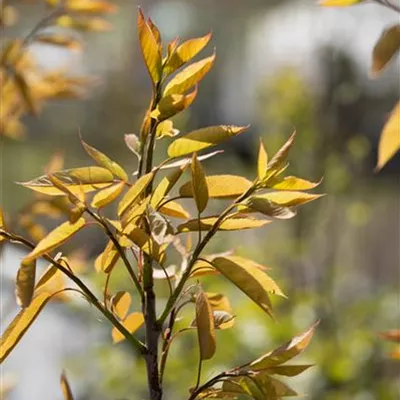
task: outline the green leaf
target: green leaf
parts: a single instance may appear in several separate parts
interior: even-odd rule
[[[36,259],[28,262],[22,262],[17,274],[16,283],[16,293],[17,303],[23,308],[27,307],[31,302],[33,296],[35,284],[36,268]]]
[[[285,297],[280,289],[273,279],[272,279],[264,272],[248,263],[238,263],[237,259],[227,256],[215,258],[212,262],[212,265],[234,284],[259,306],[265,311],[272,316],[272,306],[269,298],[269,294],[276,294]]]
[[[374,47],[372,55],[372,75],[375,76],[379,74],[389,63],[394,57],[400,48],[400,24],[397,24],[385,30]]]
[[[168,75],[172,73],[186,63],[193,59],[208,43],[211,37],[211,33],[210,33],[202,37],[191,39],[187,41],[176,47],[175,51],[172,52],[170,56],[167,60],[163,69],[165,74]]]
[[[81,142],[85,150],[91,158],[95,161],[101,166],[107,169],[114,175],[124,181],[128,181],[128,176],[124,169],[117,163],[101,152],[95,148],[86,143],[81,139]]]
[[[385,164],[391,159],[400,148],[400,102],[398,102],[392,112],[382,131],[379,143],[378,152],[377,170],[381,170]]]
[[[191,169],[192,177],[192,191],[193,195],[199,214],[203,212],[207,206],[209,197],[208,190],[205,173],[199,161],[198,161],[196,153],[194,153],[192,159]]]
[[[49,252],[58,247],[65,242],[85,226],[85,222],[84,218],[80,218],[79,220],[72,224],[70,222],[66,222],[57,227],[46,235],[28,255],[24,258],[23,263],[28,263],[41,256]]]
[[[101,190],[95,194],[92,200],[91,205],[92,207],[97,208],[99,209],[104,207],[114,201],[121,193],[125,186],[125,182],[120,182],[116,184]]]
[[[69,191],[76,195],[82,193],[80,192],[86,193],[109,186],[114,182],[114,178],[111,172],[105,168],[95,166],[83,167],[65,170],[51,174],[68,187]],[[44,175],[29,182],[19,182],[19,184],[37,192],[49,195],[58,196],[65,196],[65,193],[61,190],[55,187],[53,183],[50,180],[48,175]]]
[[[215,329],[214,325],[214,321],[211,307],[208,301],[206,294],[201,290],[196,297],[196,321],[201,360],[207,360],[212,358],[215,353],[216,349]]]
[[[141,10],[139,9],[137,22],[139,39],[140,45],[145,63],[151,78],[154,85],[160,82],[162,74],[162,59],[161,48],[153,32],[148,23],[145,19]]]
[[[318,322],[301,334],[293,338],[288,342],[282,346],[262,356],[254,361],[249,365],[249,369],[253,371],[267,369],[265,368],[275,367],[284,363],[292,359],[304,351],[309,344],[312,338]]]
[[[239,176],[231,175],[213,175],[206,177],[206,182],[210,199],[211,198],[215,198],[226,199],[235,198],[241,195],[245,192],[252,186],[252,182],[243,177]],[[180,196],[185,197],[193,197],[193,183],[190,181],[184,184],[180,187],[179,192]]]
[[[144,321],[144,317],[142,313],[138,312],[134,312],[130,314],[129,314],[126,319],[122,322],[122,325],[132,334],[135,332],[143,325]],[[112,335],[113,343],[118,343],[124,340],[125,340],[125,336],[115,327],[113,327],[112,331]]]
[[[119,319],[124,320],[128,312],[132,302],[131,297],[129,293],[125,291],[119,291],[111,300],[111,304],[113,312],[117,315]]]
[[[121,200],[118,206],[118,215],[121,216],[139,197],[145,190],[152,180],[154,175],[151,171],[150,173],[144,175],[136,181],[136,182],[127,192]]]
[[[168,154],[170,158],[178,157],[203,150],[204,149],[217,145],[232,137],[243,133],[248,127],[229,126],[223,125],[218,125],[193,131],[184,136],[177,139],[168,147]]]
[[[2,363],[18,343],[52,296],[48,293],[42,293],[34,298],[28,307],[22,309],[7,328],[0,339],[0,363]]]
[[[201,81],[211,68],[215,59],[215,53],[213,55],[204,59],[194,63],[188,66],[178,73],[169,81],[164,90],[163,97],[173,94],[184,94],[195,86]]]
[[[262,220],[247,216],[243,215],[244,216],[232,214],[232,216],[228,216],[219,226],[218,230],[223,231],[229,231],[250,229],[262,227],[272,221],[266,220]],[[218,218],[217,216],[213,217],[209,217],[201,218],[200,221],[197,219],[190,220],[178,226],[178,232],[198,231],[199,229],[207,231],[214,225]]]
[[[60,384],[64,399],[65,400],[74,400],[70,386],[66,376],[65,372],[62,372],[60,379]]]

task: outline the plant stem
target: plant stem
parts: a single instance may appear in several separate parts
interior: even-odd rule
[[[392,10],[398,13],[400,13],[400,7],[394,4],[387,0],[375,0],[375,2]]]
[[[122,333],[130,344],[141,354],[145,356],[147,352],[146,346],[132,335],[106,307],[101,304],[97,298],[87,286],[72,272],[47,254],[45,254],[41,257],[53,265],[75,283],[80,288],[87,298],[89,302],[95,306],[111,323],[115,327]],[[13,242],[21,244],[32,250],[36,247],[35,245],[21,236],[12,234],[4,231],[0,231],[0,235]]]

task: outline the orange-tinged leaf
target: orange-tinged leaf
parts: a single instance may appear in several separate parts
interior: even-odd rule
[[[199,214],[202,213],[207,206],[209,197],[208,190],[205,173],[199,161],[198,161],[196,153],[194,153],[192,159],[191,169],[192,177],[192,191],[193,195]]]
[[[201,360],[207,360],[212,358],[216,350],[216,343],[215,334],[214,319],[212,314],[212,310],[207,297],[205,293],[201,290],[196,297],[196,321]]]
[[[213,260],[212,265],[217,269],[259,306],[270,315],[272,315],[272,306],[269,298],[269,294],[275,294],[284,297],[285,296],[274,280],[261,270],[248,263],[238,263],[237,259],[227,256],[225,257],[219,257]]]
[[[139,39],[141,49],[144,60],[149,73],[151,78],[154,85],[158,83],[161,79],[162,71],[162,59],[161,48],[157,41],[157,39],[154,35],[152,30],[149,25],[146,21],[140,8],[139,10],[137,23]]]
[[[122,167],[103,153],[86,143],[81,139],[81,142],[88,155],[101,166],[107,169],[114,175],[124,181],[128,181],[128,176]]]
[[[282,346],[262,356],[254,361],[249,365],[249,369],[253,370],[261,370],[272,367],[275,367],[284,363],[292,359],[304,351],[309,344],[311,340],[317,325],[318,325],[318,321],[303,333],[293,338],[288,342]]]
[[[149,17],[147,21],[149,27],[158,45],[161,46],[162,41],[161,38],[161,34],[158,28],[155,24],[150,17]]]
[[[92,200],[91,205],[92,207],[97,208],[102,208],[114,201],[121,193],[125,186],[124,182],[121,182],[101,190],[95,194]]]
[[[288,177],[274,179],[268,182],[267,187],[277,190],[286,190],[291,191],[302,190],[300,191],[306,190],[310,190],[320,185],[322,181],[316,182],[312,182],[293,176],[286,176]]]
[[[35,284],[36,268],[36,259],[28,262],[22,262],[17,274],[16,283],[16,290],[15,292],[18,305],[24,308],[28,306],[31,302],[33,296]]]
[[[211,37],[211,32],[205,36],[188,40],[176,47],[175,51],[172,52],[170,57],[168,57],[164,67],[164,73],[168,75],[172,73],[186,63],[193,59],[208,43]]]
[[[380,334],[384,339],[390,341],[400,343],[400,329],[394,329],[389,331],[388,331]]]
[[[258,177],[261,181],[266,176],[267,172],[268,159],[268,155],[262,140],[260,140],[257,168],[258,173]]]
[[[151,112],[151,117],[159,121],[163,121],[175,115],[189,107],[193,102],[196,97],[197,93],[197,86],[192,92],[186,95],[180,94],[173,94],[163,97],[160,101],[156,109]]]
[[[327,7],[346,7],[358,4],[366,0],[320,0],[319,3],[319,5]]]
[[[184,136],[177,139],[168,147],[168,154],[170,158],[178,157],[203,150],[204,149],[217,145],[232,137],[243,133],[248,127],[243,127],[222,125],[218,125],[193,131]]]
[[[131,205],[135,203],[135,202],[144,191],[153,179],[153,173],[149,173],[144,175],[136,181],[136,182],[126,193],[121,200],[118,205],[118,215],[121,216]]]
[[[66,376],[65,372],[63,371],[60,378],[60,384],[64,399],[65,400],[74,400],[70,386]]]
[[[385,164],[389,161],[400,148],[400,102],[398,102],[392,112],[382,131],[379,143],[378,152],[377,170],[382,169]]]
[[[173,201],[169,201],[168,203],[162,206],[159,210],[159,212],[168,216],[177,218],[181,218],[185,219],[190,218],[190,216],[189,212],[184,209],[183,206],[178,203]]]
[[[209,195],[210,198],[215,198],[226,199],[235,198],[241,195],[245,192],[252,186],[252,182],[243,177],[239,176],[231,175],[212,175],[206,177],[206,181]],[[193,197],[193,188],[192,190],[193,183],[190,181],[184,184],[180,187],[179,192],[180,196],[185,197]]]
[[[262,220],[247,216],[243,215],[232,215],[223,221],[219,226],[218,230],[223,231],[229,231],[250,229],[262,227],[272,221],[266,220]],[[206,217],[200,219],[200,224],[197,219],[190,220],[178,226],[178,232],[198,231],[199,229],[207,231],[213,226],[216,221],[217,221],[218,217]]]
[[[144,317],[142,313],[138,312],[134,312],[130,314],[129,314],[126,319],[122,322],[122,325],[132,334],[135,332],[143,325],[144,321]],[[112,338],[114,343],[118,343],[124,340],[126,338],[125,337],[118,329],[114,327],[112,330]]]
[[[120,291],[114,296],[113,297],[111,301],[113,311],[117,315],[119,319],[124,320],[128,312],[132,302],[131,297],[129,293],[124,291]]]
[[[186,168],[188,164],[184,164],[163,178],[157,186],[152,195],[150,204],[156,209],[161,202],[174,186],[179,179]]]
[[[178,73],[169,81],[164,90],[163,96],[167,96],[173,94],[184,94],[198,84],[208,72],[211,68],[215,59],[215,53],[211,56],[206,58],[192,64],[188,66]]]
[[[394,57],[400,48],[400,24],[397,24],[385,30],[374,47],[372,55],[372,67],[371,71],[373,76],[378,75],[389,63]]]
[[[111,185],[114,181],[112,173],[108,170],[104,168],[95,166],[89,166],[65,170],[54,173],[51,174],[59,180],[66,186],[67,186],[69,191],[76,195],[82,192],[86,193],[106,187]],[[44,175],[29,182],[19,182],[19,184],[37,192],[54,196],[65,196],[64,192],[54,186],[54,185],[50,180],[48,175]]]
[[[21,310],[4,332],[0,339],[0,363],[2,363],[18,343],[21,339],[27,330],[32,324],[51,297],[51,295],[47,293],[42,293],[35,297],[32,301],[29,306]]]
[[[77,232],[85,226],[85,222],[84,218],[80,218],[79,220],[72,224],[70,222],[66,222],[62,224],[47,234],[27,256],[25,257],[23,262],[27,263],[58,247],[65,242]]]

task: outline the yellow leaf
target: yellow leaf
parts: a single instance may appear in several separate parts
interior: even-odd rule
[[[175,51],[171,52],[171,54],[168,58],[163,69],[165,74],[168,75],[172,73],[186,63],[193,59],[208,43],[211,38],[211,33],[210,33],[202,37],[191,39],[187,41],[176,47]]]
[[[206,181],[209,195],[210,198],[215,198],[226,199],[235,198],[241,195],[245,192],[251,187],[252,183],[244,177],[232,175],[213,175],[206,177]],[[192,188],[193,184],[190,180],[180,187],[179,192],[180,196],[185,197],[193,197],[193,190]]]
[[[154,85],[158,83],[161,79],[162,71],[162,61],[161,48],[156,39],[149,25],[146,21],[140,8],[139,10],[137,23],[139,39],[140,45],[145,63],[151,78]]]
[[[215,53],[211,56],[206,58],[192,64],[188,66],[178,73],[169,81],[164,90],[163,96],[167,96],[173,94],[183,94],[198,84],[208,72],[212,66],[215,58]]]
[[[135,202],[144,191],[153,179],[153,173],[149,173],[144,175],[136,181],[136,182],[127,192],[121,200],[118,205],[118,215],[121,216],[131,205],[135,203]]]
[[[53,294],[62,290],[65,288],[65,279],[63,273],[56,267],[51,263],[42,275],[36,284],[34,293],[37,296],[42,293],[46,293]],[[54,297],[54,299],[63,300],[67,299],[66,293],[61,292]]]
[[[66,0],[65,6],[68,10],[79,13],[98,14],[108,13],[112,13],[116,11],[117,7],[113,4],[109,2],[101,0]]]
[[[138,312],[134,312],[130,314],[129,314],[126,319],[122,322],[122,325],[132,334],[135,332],[143,325],[144,321],[144,317],[142,313]],[[112,330],[112,338],[114,343],[118,343],[124,340],[126,338],[125,337],[118,329],[114,327]]]
[[[293,176],[286,176],[288,177],[274,179],[268,182],[266,186],[273,189],[278,190],[286,190],[290,191],[303,190],[310,190],[320,185],[322,181],[316,182],[312,182]]]
[[[3,209],[0,205],[0,230],[6,230],[4,215]],[[0,236],[0,242],[4,240],[6,239],[1,235]]]
[[[149,27],[158,45],[161,46],[162,41],[160,32],[158,28],[154,23],[150,17],[149,17],[147,21]]]
[[[252,370],[261,370],[266,368],[273,367],[280,365],[292,359],[304,351],[309,344],[311,340],[318,322],[313,325],[307,330],[303,333],[293,338],[288,342],[282,346],[266,354],[252,362],[248,367]]]
[[[201,360],[207,360],[212,358],[216,350],[216,343],[215,334],[214,319],[212,314],[212,310],[207,297],[205,293],[201,290],[196,297],[196,321],[198,336],[200,351],[200,356]]]
[[[224,295],[220,293],[214,293],[206,292],[206,295],[208,299],[210,305],[213,311],[224,311],[228,313],[232,313],[232,308],[229,299]]]
[[[285,164],[287,157],[292,146],[293,146],[296,135],[296,132],[293,132],[292,134],[286,142],[277,153],[276,153],[268,164],[267,169],[269,174],[267,175],[269,176],[274,173],[275,173],[283,168]]]
[[[81,217],[76,223],[72,224],[70,222],[66,222],[62,224],[47,234],[27,256],[25,257],[23,262],[29,263],[29,262],[58,247],[65,242],[72,236],[81,229],[85,226],[85,220]]]
[[[178,203],[173,201],[169,201],[169,202],[160,208],[159,211],[161,213],[170,216],[170,217],[181,218],[185,219],[190,218],[190,214]]]
[[[21,310],[4,332],[0,339],[0,363],[2,363],[18,343],[46,304],[51,299],[51,295],[47,293],[42,293],[34,298],[29,306]]]
[[[120,291],[114,296],[113,297],[111,301],[113,311],[117,315],[119,319],[124,320],[129,310],[131,303],[131,297],[129,293],[124,291]]]
[[[19,92],[27,110],[29,113],[36,116],[39,112],[39,104],[38,99],[34,97],[32,87],[26,78],[22,73],[15,73],[14,78],[15,84]]]
[[[269,294],[275,294],[284,297],[285,296],[273,279],[272,279],[263,271],[249,263],[238,263],[236,259],[227,256],[225,257],[218,257],[212,261],[213,266],[217,269],[259,306],[265,311],[272,316],[272,306],[269,298]]]
[[[115,185],[113,185],[102,190],[96,193],[92,200],[91,205],[92,207],[97,208],[102,208],[114,201],[120,194],[124,188],[125,187],[125,183],[124,182],[120,182]]]
[[[36,260],[26,262],[22,262],[17,274],[16,283],[16,292],[15,290],[18,305],[19,305],[23,308],[27,307],[31,302],[33,296],[35,284],[36,268]]]
[[[312,194],[294,191],[287,191],[283,192],[271,192],[256,196],[252,196],[261,199],[265,199],[273,202],[274,203],[284,207],[291,207],[301,205],[312,201],[324,196],[320,194]]]
[[[398,102],[392,112],[382,131],[381,135],[378,149],[378,153],[377,170],[382,169],[385,164],[389,161],[400,148],[400,102]]]
[[[156,210],[160,203],[170,191],[174,186],[179,179],[186,168],[188,164],[184,164],[163,178],[157,186],[152,195],[150,203]]]
[[[148,197],[135,206],[129,208],[129,210],[124,214],[122,218],[121,225],[124,234],[129,234],[135,227],[140,226],[142,219],[145,215],[150,199],[150,195]]]
[[[319,3],[319,5],[327,7],[345,7],[355,5],[364,1],[366,0],[320,0]]]
[[[114,181],[113,175],[107,169],[95,166],[88,167],[83,167],[65,170],[54,173],[51,174],[69,188],[69,191],[76,195],[82,192],[86,193],[106,187],[111,185]],[[58,196],[65,196],[64,192],[54,186],[54,185],[49,179],[49,175],[45,175],[28,182],[20,182],[19,184],[37,192],[49,195]]]
[[[38,43],[48,44],[56,46],[61,46],[73,51],[80,51],[82,47],[80,42],[72,37],[60,34],[40,34],[35,37],[35,41],[40,42]]]
[[[60,379],[60,384],[64,399],[65,400],[74,400],[70,386],[66,376],[65,372],[62,372]]]
[[[157,125],[156,131],[156,135],[157,139],[161,139],[165,137],[169,137],[170,138],[175,136],[179,134],[179,130],[175,129],[171,120],[164,120]]]
[[[107,169],[114,175],[124,181],[128,181],[128,177],[126,173],[122,167],[107,156],[103,153],[91,146],[86,143],[81,139],[81,142],[88,155],[101,166]]]
[[[220,125],[200,129],[191,132],[186,135],[175,140],[168,148],[168,154],[170,158],[178,157],[202,150],[219,144],[232,137],[242,133],[248,128],[246,127]]]
[[[162,98],[159,103],[156,109],[151,112],[151,117],[159,121],[163,121],[175,115],[189,107],[193,102],[196,97],[197,93],[197,86],[192,92],[186,95],[178,94],[172,94]]]
[[[223,231],[229,231],[250,229],[262,227],[272,221],[266,220],[261,220],[247,216],[243,215],[231,215],[221,223],[218,230]],[[217,221],[218,217],[207,217],[200,219],[200,225],[197,219],[190,220],[178,226],[178,231],[181,232],[194,231],[203,230],[208,231],[214,224]]]
[[[397,24],[385,30],[374,47],[372,55],[372,75],[375,76],[379,74],[388,64],[390,61],[400,49],[400,24]]]
[[[291,377],[293,376],[297,376],[314,365],[278,365],[280,366],[271,367],[267,369],[266,370],[267,373],[273,375],[278,375]]]
[[[198,161],[196,153],[194,153],[192,159],[191,169],[192,177],[192,191],[193,195],[199,214],[203,212],[207,205],[209,197],[208,194],[208,190],[205,173],[199,161]]]
[[[258,159],[257,167],[258,173],[258,177],[261,181],[266,175],[267,171],[268,159],[268,155],[266,151],[265,147],[261,139],[259,148]]]
[[[251,196],[243,202],[238,208],[239,212],[246,212],[244,213],[253,212],[258,212],[269,217],[280,219],[288,219],[293,218],[296,214],[296,210],[292,208],[286,207],[281,206],[275,203],[268,199],[264,198],[260,196]]]
[[[107,274],[111,272],[113,268],[119,259],[120,255],[114,245],[112,241],[109,241],[106,246],[103,252],[96,258],[95,263],[95,268],[98,272],[102,271]]]

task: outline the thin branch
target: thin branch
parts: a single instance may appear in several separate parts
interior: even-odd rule
[[[387,0],[374,0],[376,3],[388,8],[395,12],[400,13],[400,7]]]

